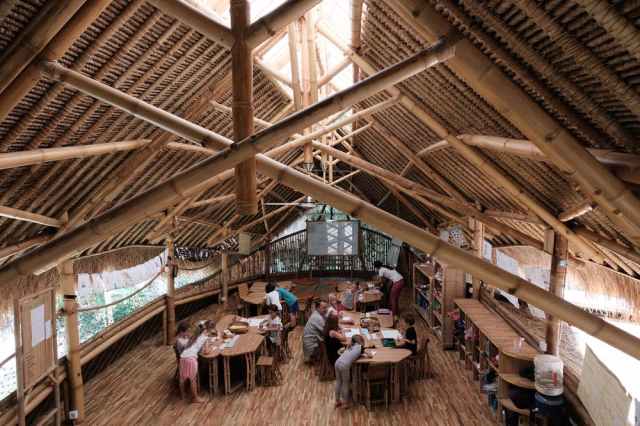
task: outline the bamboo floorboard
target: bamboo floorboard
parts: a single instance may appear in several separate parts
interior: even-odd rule
[[[229,396],[216,395],[211,401],[205,391],[200,392],[207,402],[202,404],[191,404],[181,400],[173,378],[175,370],[175,357],[171,347],[161,345],[161,337],[146,340],[124,355],[85,385],[87,419],[85,424],[96,425],[339,425],[439,425],[445,426],[464,425],[487,425],[496,423],[486,403],[486,395],[479,393],[479,382],[474,382],[459,360],[457,352],[441,350],[437,344],[430,345],[430,353],[435,377],[411,384],[410,393],[401,403],[390,405],[389,409],[379,406],[369,411],[363,405],[346,410],[334,409],[334,382],[319,382],[312,368],[303,364],[301,352],[302,327],[298,326],[289,336],[294,359],[280,367],[284,378],[282,386],[270,387],[258,387],[252,392],[239,391]],[[218,306],[212,306],[193,315],[190,320],[219,317],[222,313]],[[408,290],[404,289],[403,306],[409,309]],[[418,319],[418,332],[425,336],[426,326]]]

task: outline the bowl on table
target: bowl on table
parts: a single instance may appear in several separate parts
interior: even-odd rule
[[[230,324],[228,328],[231,333],[236,334],[245,334],[248,332],[249,328],[249,324],[248,322],[240,321],[235,321]]]

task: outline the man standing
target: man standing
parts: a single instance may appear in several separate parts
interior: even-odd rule
[[[319,342],[323,339],[323,335],[325,324],[325,320],[328,308],[328,303],[321,301],[313,312],[305,326],[302,340],[303,344],[303,350],[304,362],[309,363],[319,347]]]

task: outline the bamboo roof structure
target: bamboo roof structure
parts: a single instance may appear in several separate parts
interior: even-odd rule
[[[322,12],[320,1],[292,1],[289,15],[279,15],[277,6],[254,5],[261,17],[247,28],[256,30],[246,42],[253,48],[253,132],[265,129],[303,107],[304,99],[325,99],[349,83],[388,68],[433,45],[421,25],[427,18],[461,34],[465,51],[485,57],[488,75],[509,80],[505,95],[516,93],[527,103],[509,108],[487,95],[484,81],[462,73],[456,64],[439,64],[346,108],[347,115],[388,103],[382,108],[289,149],[281,149],[273,158],[300,171],[314,145],[330,145],[346,154],[334,158],[329,148],[316,150],[316,174],[364,170],[335,185],[420,227],[432,230],[458,223],[469,235],[469,218],[485,219],[493,246],[544,245],[545,231],[550,228],[568,237],[570,254],[626,277],[620,285],[640,285],[640,224],[636,221],[640,176],[640,47],[640,4],[621,2],[603,8],[584,0],[537,2],[530,0],[426,1],[419,11],[413,1],[364,0],[339,8],[353,24],[345,37]],[[212,156],[211,147],[198,145],[51,78],[44,73],[39,61],[49,60],[230,139],[234,137],[232,117],[232,36],[228,20],[229,1],[91,0],[70,2],[55,15],[51,4],[38,0],[15,0],[0,9],[0,267],[9,265],[39,247]],[[232,172],[176,205],[169,205],[75,255],[97,254],[127,247],[159,245],[170,236],[176,245],[234,247],[237,228],[253,234],[256,243],[279,231],[297,211],[295,206],[280,210],[275,204],[293,202],[304,195],[258,172],[256,197],[262,204],[256,215],[237,215],[235,178]],[[600,166],[596,172],[545,150],[515,114],[530,106],[557,126],[559,152],[572,145],[577,159],[590,154]],[[311,42],[312,57],[290,57],[291,50]],[[337,114],[302,132],[302,136],[345,118]],[[314,68],[306,75],[300,74],[300,66]],[[385,170],[365,168],[363,161]],[[620,289],[619,294],[638,294]]]

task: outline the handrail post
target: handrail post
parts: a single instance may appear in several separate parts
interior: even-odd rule
[[[77,412],[77,416],[76,423],[81,423],[85,416],[84,384],[83,384],[79,329],[77,296],[76,292],[77,282],[73,267],[73,262],[68,260],[58,266],[61,278],[60,287],[63,293],[67,350],[67,374],[71,388],[71,394],[72,406]]]
[[[226,308],[228,301],[228,289],[229,279],[228,258],[228,254],[225,250],[221,254],[221,267],[222,295],[221,300]]]

